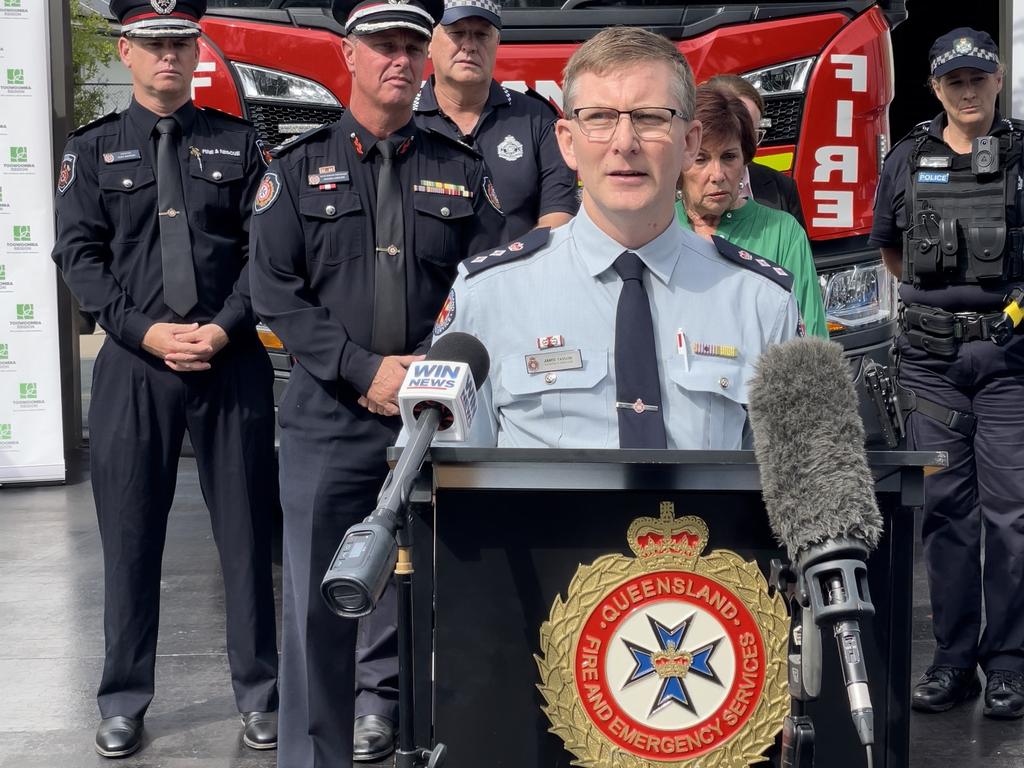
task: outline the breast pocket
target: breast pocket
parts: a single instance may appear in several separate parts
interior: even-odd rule
[[[197,162],[190,165],[190,180],[188,204],[190,215],[198,226],[204,230],[237,233],[243,209],[248,211],[248,201],[244,206],[242,199],[246,185],[243,166],[239,163],[213,162],[203,162],[201,169]]]
[[[298,203],[307,242],[312,245],[311,259],[322,264],[336,264],[367,255],[363,232],[365,225],[361,200],[354,191],[340,192],[323,192],[300,196]]]
[[[736,359],[691,357],[688,368],[683,358],[670,360],[666,366],[670,385],[683,397],[673,399],[670,417],[678,448],[720,450],[741,448],[743,430],[746,419],[747,383],[754,371]],[[682,413],[673,412],[678,408]]]
[[[157,204],[153,169],[149,166],[136,166],[102,171],[98,175],[98,184],[106,206],[113,220],[114,242],[131,242],[138,241],[157,217]]]
[[[608,372],[608,348],[593,347],[580,349],[583,367],[579,369],[530,373],[527,366],[527,354],[507,355],[500,360],[493,392],[494,404],[501,414],[502,427],[528,432],[533,439],[554,447],[604,447],[609,445],[611,425],[617,430],[617,419],[610,417],[614,410],[614,394],[606,383]]]
[[[452,269],[469,254],[464,252],[465,247],[462,232],[467,231],[474,213],[471,199],[458,196],[418,192],[414,192],[413,204],[415,217],[414,245],[417,258]]]

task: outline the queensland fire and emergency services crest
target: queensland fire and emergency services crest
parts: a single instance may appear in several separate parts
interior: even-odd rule
[[[764,760],[762,753],[775,742],[789,707],[785,654],[789,622],[781,596],[769,596],[767,583],[757,564],[724,549],[701,556],[710,538],[706,522],[694,516],[675,518],[673,503],[662,502],[659,518],[641,517],[631,524],[626,537],[635,559],[613,553],[579,568],[564,599],[556,598],[548,621],[541,626],[540,686],[551,727],[583,768],[739,768]]]

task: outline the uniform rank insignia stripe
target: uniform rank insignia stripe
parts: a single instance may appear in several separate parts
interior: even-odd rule
[[[490,268],[517,260],[538,250],[547,244],[550,238],[550,228],[542,227],[530,231],[515,241],[487,252],[478,253],[462,263],[469,277]]]
[[[310,174],[307,179],[309,186],[328,185],[328,184],[347,183],[350,181],[350,173],[346,170],[340,171],[323,172],[316,174]]]
[[[456,316],[456,295],[453,288],[449,293],[436,319],[433,331],[434,336],[440,335],[450,327]]]
[[[254,202],[254,214],[260,214],[267,210],[276,200],[279,195],[281,187],[279,179],[277,174],[273,172],[268,172],[264,176],[259,185]]]
[[[425,180],[421,180],[418,184],[413,184],[413,191],[464,197],[471,198],[474,194],[463,185],[456,184],[445,182]]]
[[[77,156],[72,153],[67,153],[63,155],[60,167],[57,188],[58,193],[62,195],[71,187],[75,180],[76,176],[76,170]]]
[[[141,152],[137,149],[132,149],[103,154],[103,160],[105,164],[111,164],[128,161],[141,159]]]
[[[791,292],[793,288],[793,278],[791,273],[779,266],[746,250],[740,248],[721,237],[713,234],[712,241],[720,255],[737,265],[764,276],[784,289]]]
[[[690,349],[695,355],[716,357],[728,358],[732,359],[738,357],[738,351],[736,347],[731,345],[722,345],[696,341],[692,341],[690,345]]]

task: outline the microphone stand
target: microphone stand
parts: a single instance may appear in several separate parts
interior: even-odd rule
[[[398,623],[397,627],[399,671],[398,712],[398,743],[395,755],[395,768],[441,768],[446,761],[447,747],[439,742],[431,749],[417,747],[415,740],[415,677],[413,599],[413,561],[412,508],[414,504],[429,506],[410,497],[410,503],[405,505],[404,514],[400,514],[396,537],[398,551],[395,571],[398,599]],[[414,488],[409,496],[416,495]],[[429,488],[426,498],[430,498]]]
[[[784,595],[791,620],[787,654],[788,674],[788,688],[791,699],[791,712],[784,720],[781,747],[780,768],[813,768],[814,760],[815,732],[812,720],[806,713],[806,703],[817,699],[820,693],[821,673],[821,649],[820,632],[807,605],[806,592],[791,564],[773,558],[770,564],[771,572],[769,582],[772,589]]]

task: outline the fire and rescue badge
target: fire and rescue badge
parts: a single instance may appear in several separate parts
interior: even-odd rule
[[[675,518],[673,503],[662,502],[660,519],[640,517],[631,524],[627,537],[635,559],[613,553],[579,568],[570,585],[565,602],[558,596],[540,632],[542,656],[536,656],[550,729],[576,758],[573,764],[591,768],[735,768],[763,761],[762,752],[774,743],[788,709],[786,654],[788,619],[781,596],[771,597],[759,566],[726,549],[700,557],[709,539],[706,522],[694,516]]]

